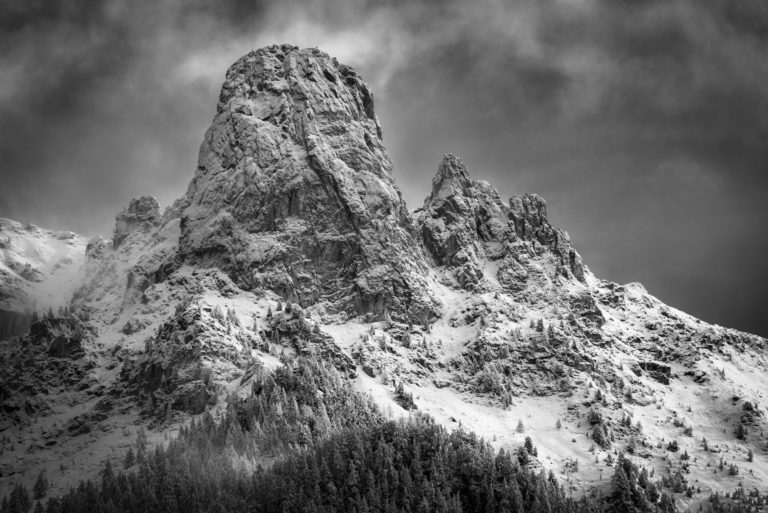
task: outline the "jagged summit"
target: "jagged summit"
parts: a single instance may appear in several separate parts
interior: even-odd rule
[[[230,68],[221,91],[217,113],[201,147],[197,171],[183,200],[181,250],[186,261],[220,267],[245,289],[267,288],[303,305],[325,302],[329,311],[360,313],[431,316],[437,305],[429,295],[423,276],[427,267],[419,248],[409,233],[410,216],[392,179],[392,164],[383,144],[370,90],[354,70],[319,51],[284,45],[268,47],[245,55]]]
[[[554,265],[545,265],[550,282],[559,275],[584,280],[584,270],[579,256],[565,233],[552,227],[547,218],[545,202],[533,193],[511,198],[508,204],[502,201],[497,191],[485,181],[472,179],[464,163],[453,154],[446,154],[443,159],[432,182],[432,190],[418,216],[416,223],[427,251],[437,264],[447,266],[462,287],[471,290],[489,284],[482,260],[499,262],[498,277],[509,291],[518,292],[526,288],[528,277],[520,268],[526,266],[530,254],[546,257],[554,257]],[[547,248],[546,255],[536,248]]]
[[[453,154],[449,153],[444,156],[432,181],[432,190],[429,196],[425,200],[425,208],[428,208],[430,204],[437,201],[438,197],[453,195],[457,189],[460,191],[466,191],[471,185],[471,179],[467,169],[461,159]]]

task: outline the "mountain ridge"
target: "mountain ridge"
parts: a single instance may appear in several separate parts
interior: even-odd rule
[[[0,485],[7,489],[15,478],[30,480],[41,467],[53,474],[57,463],[89,476],[96,462],[126,448],[125,425],[150,425],[155,442],[189,419],[210,411],[222,415],[233,398],[248,393],[259,368],[276,371],[286,358],[313,355],[331,366],[393,416],[406,416],[414,406],[451,430],[460,422],[503,447],[517,447],[528,432],[540,447],[537,463],[558,473],[578,495],[601,487],[605,459],[630,443],[644,447],[632,460],[666,475],[686,466],[709,491],[725,491],[736,484],[726,476],[712,478],[706,463],[721,454],[744,459],[747,450],[759,450],[744,481],[755,486],[768,480],[768,468],[761,447],[765,418],[760,407],[748,423],[752,434],[739,441],[731,436],[741,409],[765,402],[766,339],[705,323],[659,301],[637,284],[618,285],[593,276],[564,232],[549,224],[545,200],[532,193],[504,201],[489,183],[472,178],[465,164],[452,153],[442,158],[423,206],[409,212],[395,183],[375,112],[373,94],[355,71],[318,50],[276,45],[248,53],[229,68],[187,192],[161,214],[158,202],[150,196],[136,198],[117,216],[112,239],[67,237],[0,222],[4,264],[3,295],[15,299],[33,291],[30,272],[14,249],[34,234],[32,247],[46,248],[61,239],[82,257],[65,265],[72,297],[32,322],[30,300],[13,307],[30,318],[10,332],[33,330],[0,343],[0,355],[8,365],[0,377],[0,429],[34,450],[8,448],[17,460],[0,465]],[[672,436],[701,463],[672,462],[664,446]],[[710,450],[680,432],[694,426],[707,434]],[[588,420],[595,407],[603,413],[599,423]],[[74,482],[69,476],[57,481],[59,491]],[[582,461],[580,472],[568,471],[571,460]],[[40,425],[40,434],[26,434],[29,425]]]

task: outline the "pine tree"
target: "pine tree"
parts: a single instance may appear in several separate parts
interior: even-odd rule
[[[146,433],[142,427],[137,430],[136,441],[136,459],[138,463],[144,463],[146,456],[147,442]]]
[[[116,480],[112,467],[110,460],[107,460],[104,467],[100,473],[101,477],[101,486],[102,490],[105,495],[110,497],[114,495],[117,491]]]
[[[527,453],[533,456],[537,456],[537,450],[530,437],[531,436],[527,436],[525,439],[524,446]]]
[[[526,467],[530,462],[530,453],[526,450],[524,446],[520,446],[517,450],[517,456],[518,462],[521,467]]]
[[[227,310],[227,319],[228,323],[234,326],[239,327],[241,326],[241,323],[237,314],[234,309],[232,309],[228,307]]]
[[[674,500],[667,494],[665,493],[661,495],[661,499],[658,508],[661,513],[676,513],[677,509]]]
[[[593,430],[592,437],[596,444],[602,448],[607,449],[611,447],[611,443],[608,437],[602,424],[597,424]]]
[[[128,452],[127,450],[126,456],[123,463],[123,467],[127,469],[128,468],[132,467],[135,463],[135,457],[134,452],[132,447],[129,447]]]
[[[33,487],[33,497],[37,500],[42,499],[46,495],[49,488],[49,483],[46,476],[45,470],[43,468],[38,475]]]
[[[215,305],[212,311],[212,317],[223,324],[225,323],[225,317],[220,305]]]
[[[407,330],[403,336],[402,341],[402,343],[403,347],[408,348],[412,347],[411,346],[411,336],[410,334]]]
[[[626,473],[625,468],[621,461],[624,457],[620,456],[620,461],[617,465],[613,477],[613,483],[615,488],[611,498],[613,510],[617,512],[629,512],[634,510],[632,500],[632,490],[629,477]]]
[[[32,505],[28,490],[20,484],[16,484],[9,496],[7,504],[3,506],[2,513],[27,513]]]

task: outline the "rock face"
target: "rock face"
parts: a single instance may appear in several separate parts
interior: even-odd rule
[[[249,290],[270,289],[304,306],[324,302],[330,311],[430,317],[436,306],[425,285],[426,264],[418,246],[409,233],[411,218],[392,179],[392,164],[382,143],[380,127],[375,115],[372,93],[354,70],[317,50],[284,46],[273,46],[247,54],[230,68],[220,94],[216,117],[200,149],[198,169],[183,200],[181,249],[184,259],[195,264],[216,266],[226,271],[238,285]]]
[[[465,289],[472,290],[479,286],[484,276],[477,254],[498,258],[510,234],[507,219],[507,209],[500,199],[497,192],[484,182],[471,179],[465,166],[458,157],[449,154],[444,157],[432,182],[432,192],[425,202],[423,210],[417,221],[425,247],[438,265],[445,265],[451,268],[459,284]]]
[[[561,230],[556,229],[548,222],[546,204],[542,198],[535,194],[528,194],[511,198],[509,218],[514,225],[515,231],[521,239],[533,240],[550,249],[558,258],[564,270],[571,272],[578,280],[584,281],[584,269],[581,258],[572,246],[568,236]]]
[[[73,400],[86,394],[80,393],[92,384],[86,372],[96,365],[86,354],[85,345],[94,340],[95,334],[81,321],[71,318],[50,318],[33,323],[28,334],[16,340],[0,342],[0,431],[14,424],[22,424],[30,418],[50,411],[50,405],[61,393]]]
[[[85,353],[83,345],[83,340],[92,335],[88,333],[86,327],[77,318],[53,318],[40,321],[31,326],[29,333],[30,344],[44,347],[47,354],[52,357],[75,359],[82,357]]]
[[[526,265],[527,257],[518,257],[523,254],[541,253],[541,248],[547,248],[557,261],[556,271],[583,281],[584,271],[581,261],[565,233],[552,227],[548,221],[545,203],[540,197],[530,194],[520,197],[513,197],[507,205],[501,199],[497,191],[484,181],[471,179],[466,167],[457,156],[450,154],[444,156],[432,183],[432,191],[417,219],[417,228],[428,252],[437,264],[450,268],[459,285],[470,291],[482,286],[484,279],[493,278],[485,275],[479,257],[494,261],[503,259],[499,276],[512,291],[523,290],[527,277]]]
[[[127,208],[117,215],[113,238],[113,247],[117,249],[129,234],[142,229],[147,229],[157,224],[160,218],[159,205],[156,199],[151,196],[144,196],[132,199]]]

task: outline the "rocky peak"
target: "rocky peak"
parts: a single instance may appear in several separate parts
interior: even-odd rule
[[[524,194],[526,195],[511,197],[509,204],[509,219],[514,228],[515,233],[522,239],[535,241],[547,248],[557,257],[564,268],[580,281],[584,280],[584,267],[580,256],[573,247],[568,236],[564,231],[554,228],[550,223],[547,217],[546,202],[539,196],[535,194]]]
[[[142,197],[133,198],[125,209],[116,216],[116,222],[113,237],[113,246],[116,250],[122,242],[132,233],[156,225],[160,219],[160,213],[158,201],[153,196],[140,196]]]
[[[432,183],[433,187],[417,220],[418,229],[428,253],[436,263],[450,267],[459,285],[468,290],[473,290],[481,286],[485,277],[480,260],[484,256],[498,258],[500,245],[508,236],[506,207],[495,190],[485,182],[471,179],[464,163],[456,155],[448,154],[443,157]]]
[[[186,260],[220,268],[245,289],[270,289],[302,305],[326,302],[331,310],[359,313],[410,312],[425,315],[434,308],[423,279],[426,268],[422,253],[409,234],[411,219],[391,176],[392,164],[382,143],[380,127],[374,112],[373,95],[357,73],[319,50],[280,45],[248,53],[228,70],[214,119],[201,146],[197,171],[188,189],[181,212],[181,252]]]
[[[515,268],[514,276],[521,277],[527,274],[522,269],[529,263],[523,255],[520,259],[526,263],[516,262],[516,254],[538,254],[534,243],[549,250],[548,254],[554,257],[556,264],[551,269],[552,279],[559,273],[569,273],[581,280],[584,274],[580,258],[572,247],[566,234],[550,225],[544,200],[535,194],[513,197],[508,204],[502,201],[497,191],[485,181],[472,179],[464,163],[456,155],[446,154],[443,159],[433,180],[433,187],[416,222],[417,227],[428,253],[438,265],[444,265],[450,268],[459,285],[471,291],[482,285],[485,274],[481,260],[503,260],[500,267],[502,283],[511,266]],[[511,288],[517,290],[525,289],[524,282],[516,281]]]
[[[458,194],[463,196],[471,186],[471,180],[466,167],[462,161],[456,156],[449,153],[444,156],[432,181],[432,191],[425,201],[425,208],[439,200],[439,198],[444,198]]]
[[[269,123],[307,150],[316,145],[315,138],[323,138],[336,152],[336,156],[354,171],[367,171],[388,183],[393,184],[391,162],[382,143],[381,129],[374,111],[373,94],[363,80],[351,67],[343,65],[317,49],[301,49],[288,45],[273,45],[247,54],[230,67],[221,91],[216,113],[221,114],[232,111]],[[399,203],[399,196],[391,198],[393,203]]]

